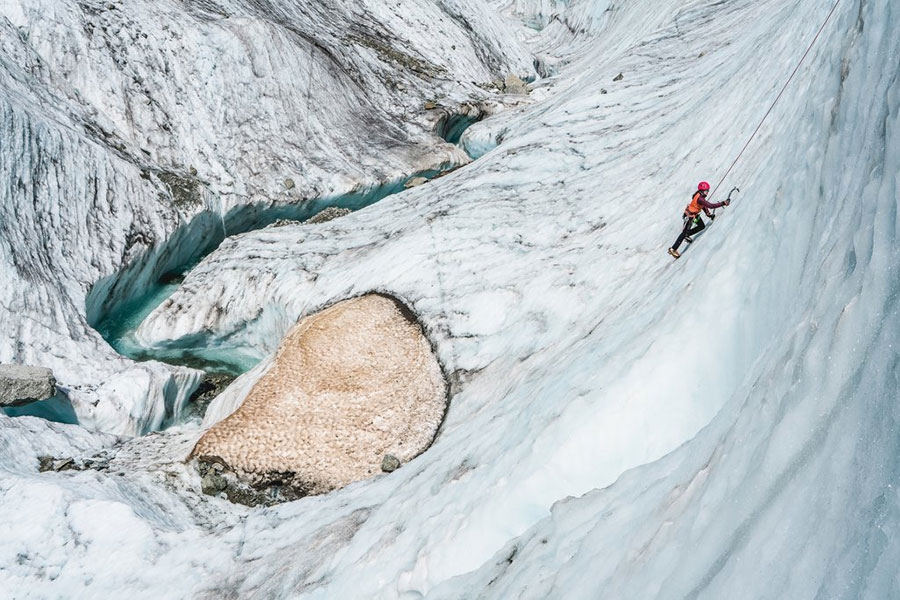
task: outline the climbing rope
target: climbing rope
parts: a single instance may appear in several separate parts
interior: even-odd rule
[[[841,0],[835,0],[834,4],[831,9],[826,18],[791,74],[771,105],[735,159],[710,194],[710,198],[714,197],[715,191],[719,188],[758,132],[776,104],[779,100],[813,47],[835,11],[840,1]]]

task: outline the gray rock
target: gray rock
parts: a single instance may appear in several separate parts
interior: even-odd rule
[[[613,78],[613,81],[616,82],[620,81],[624,79],[624,77],[623,73],[620,72],[617,76]]]
[[[158,177],[168,190],[175,206],[179,208],[195,208],[199,206],[203,203],[201,188],[199,182],[191,176],[186,176],[177,172],[171,171],[159,172]]]
[[[197,459],[196,467],[201,479],[201,489],[204,495],[217,496],[223,494],[230,502],[251,507],[262,506],[269,506],[298,499],[307,495],[308,491],[303,485],[292,485],[291,480],[293,473],[271,473],[271,480],[261,480],[256,486],[240,479],[228,465],[224,463],[222,458],[217,456],[202,456]]]
[[[404,184],[404,187],[408,189],[409,188],[416,187],[428,182],[428,179],[424,177],[413,177]]]
[[[80,470],[76,464],[73,458],[69,457],[54,460],[52,466],[52,470],[56,471],[73,470]]]
[[[309,219],[304,223],[313,224],[323,223],[351,213],[352,211],[346,208],[328,207],[318,213]]]
[[[228,486],[228,481],[224,475],[226,469],[220,457],[208,456],[210,457],[202,457],[197,464],[197,468],[201,477],[201,489],[204,495],[216,495],[220,492],[224,491]]]
[[[51,471],[56,472],[72,470],[77,471],[82,471],[90,469],[97,470],[105,470],[109,468],[110,459],[107,455],[106,450],[87,458],[63,457],[56,457],[48,455],[42,455],[38,456],[39,466],[39,472],[46,472]]]
[[[0,365],[0,406],[21,406],[32,402],[49,399],[56,394],[56,381],[50,368],[19,365]]]
[[[189,409],[188,418],[196,417],[202,419],[210,403],[235,380],[235,376],[230,374],[222,373],[206,373],[201,383],[189,399]],[[279,221],[269,227],[276,227],[288,224],[298,225],[300,221],[291,221],[287,223],[279,223]]]
[[[99,458],[96,457],[92,458],[84,459],[83,466],[84,469],[105,470],[109,468],[109,460],[105,458]]]
[[[302,221],[293,219],[278,219],[274,222],[266,227],[280,227],[292,225],[297,225],[302,223]]]
[[[283,183],[286,189],[292,189],[295,187],[295,183],[292,178],[286,178]]]
[[[215,495],[224,490],[225,490],[228,485],[226,479],[215,470],[210,470],[201,480],[201,484],[202,492],[207,495]]]
[[[394,471],[401,466],[400,460],[392,454],[387,454],[383,457],[381,468],[383,472],[389,473]]]
[[[514,74],[508,74],[504,81],[504,88],[505,93],[510,94],[525,95],[529,92],[526,83],[521,78]]]

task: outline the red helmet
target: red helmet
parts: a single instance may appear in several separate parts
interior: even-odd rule
[[[709,183],[705,181],[701,181],[698,185],[698,190],[701,191],[709,191],[710,187]]]

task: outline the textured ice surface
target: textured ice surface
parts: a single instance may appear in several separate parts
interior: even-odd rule
[[[272,3],[111,4],[92,16],[72,3],[3,5],[0,90],[2,187],[0,326],[16,335],[0,349],[0,359],[46,364],[72,389],[91,425],[124,432],[122,413],[149,427],[152,387],[169,372],[119,359],[85,323],[84,300],[92,283],[138,261],[153,240],[171,239],[182,222],[250,202],[278,202],[286,176],[304,193],[338,193],[380,175],[412,173],[433,144],[417,108],[439,92],[461,101],[481,93],[474,84],[532,68],[526,46],[550,78],[536,80],[528,100],[475,125],[465,136],[487,152],[469,166],[328,224],[267,229],[231,238],[189,274],[167,308],[154,312],[140,334],[161,342],[198,335],[270,354],[297,318],[338,299],[374,290],[392,293],[416,310],[452,382],[452,403],[434,447],[398,471],[330,494],[255,512],[198,496],[199,480],[180,461],[200,433],[186,427],[116,445],[112,472],[37,473],[37,453],[89,454],[113,442],[83,429],[0,415],[0,483],[10,534],[0,538],[0,586],[40,598],[87,587],[97,597],[129,590],[134,597],[491,597],[728,598],[899,597],[898,392],[900,388],[898,194],[900,167],[900,16],[890,3],[843,2],[791,86],[723,186],[743,189],[737,200],[677,263],[664,254],[678,232],[680,212],[697,180],[718,181],[756,126],[828,11],[820,2],[457,2],[336,4]],[[189,174],[193,164],[203,185],[198,207],[178,207],[151,166]],[[342,46],[356,26],[397,36],[389,47],[449,70],[432,81],[371,40]],[[334,95],[303,103],[309,63]],[[150,267],[114,289],[117,299],[155,279]],[[244,389],[266,369],[264,363],[234,384]],[[146,82],[151,102],[134,87],[134,74]],[[328,70],[324,48],[346,69]]]

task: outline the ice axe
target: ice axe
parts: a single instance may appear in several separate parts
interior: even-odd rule
[[[726,199],[729,203],[730,204],[732,198],[731,197],[734,192],[740,192],[740,189],[737,187],[733,187],[729,192],[727,197]],[[713,211],[713,217],[712,217],[714,220],[715,212],[715,208]],[[724,209],[724,206],[720,208]]]
[[[740,189],[737,187],[733,187],[730,191],[726,199],[730,204],[731,199],[731,195],[735,192],[740,192]]]

